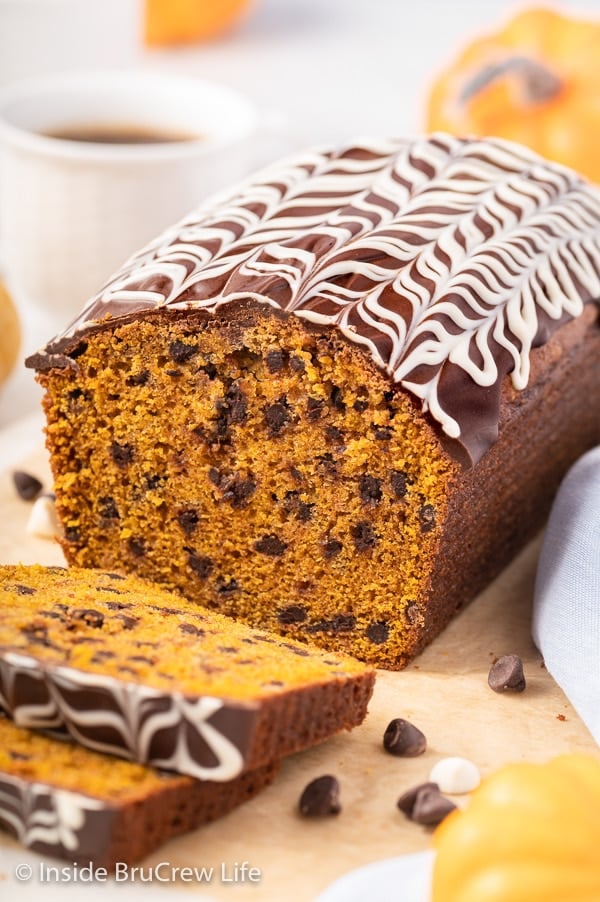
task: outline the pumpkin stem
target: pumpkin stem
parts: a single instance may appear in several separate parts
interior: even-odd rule
[[[502,78],[506,75],[515,73],[519,78],[524,101],[529,104],[538,104],[552,99],[558,94],[562,87],[562,82],[556,74],[546,66],[538,61],[524,56],[512,56],[500,62],[486,65],[469,80],[465,84],[458,99],[462,106],[491,84]]]

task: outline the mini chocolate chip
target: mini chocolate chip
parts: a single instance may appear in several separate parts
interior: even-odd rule
[[[208,578],[213,570],[214,564],[210,557],[198,555],[194,550],[188,550],[188,563],[193,572],[203,580]]]
[[[34,621],[34,622],[21,628],[21,631],[30,643],[42,645],[46,647],[53,647],[48,637],[48,631],[46,625],[42,623]]]
[[[177,514],[177,521],[186,535],[190,535],[194,533],[197,528],[199,520],[198,512],[192,508],[187,508],[180,510]]]
[[[266,358],[266,364],[269,371],[274,374],[282,370],[285,364],[285,357],[284,352],[278,349],[268,351]]]
[[[454,803],[444,796],[437,790],[429,788],[425,788],[420,790],[417,794],[414,806],[412,810],[411,819],[416,823],[425,826],[437,826],[457,807]]]
[[[124,575],[112,572],[108,572],[104,575],[113,580],[123,580],[127,578]]]
[[[165,369],[165,374],[171,377],[175,378],[179,377],[183,375],[182,371],[178,369]]]
[[[342,412],[346,410],[346,405],[343,400],[343,396],[342,391],[339,387],[334,385],[331,390],[330,395],[330,401],[333,407],[338,410]]]
[[[156,659],[152,659],[145,656],[139,655],[128,656],[127,660],[138,663],[144,663],[149,665],[153,665],[156,663]]]
[[[290,413],[288,408],[281,400],[274,403],[265,410],[265,420],[270,434],[277,437],[281,431],[290,420]]]
[[[392,439],[393,433],[392,428],[388,426],[384,427],[378,426],[373,427],[375,441],[388,441]]]
[[[179,630],[186,634],[194,635],[200,637],[205,635],[205,631],[201,628],[196,626],[196,625],[185,622],[180,624],[179,625]]]
[[[247,418],[247,402],[245,397],[239,386],[234,383],[227,389],[226,397],[229,409],[228,418],[230,423],[235,424],[241,424],[245,422]]]
[[[26,761],[30,760],[31,756],[26,754],[21,753],[10,749],[7,749],[9,757],[13,760],[18,761]]]
[[[219,646],[219,651],[223,653],[228,654],[236,653],[240,649],[236,646]]]
[[[222,595],[228,595],[239,590],[240,586],[236,579],[232,578],[226,581],[222,576],[217,579],[217,591]]]
[[[399,798],[397,802],[397,808],[410,819],[415,805],[418,794],[423,790],[435,791],[439,793],[439,787],[437,783],[433,782],[425,782],[412,787],[404,792]]]
[[[313,507],[315,507],[315,503],[309,503],[300,501],[297,510],[296,515],[298,520],[302,522],[308,522],[312,519],[313,515]]]
[[[500,693],[509,690],[516,692],[521,692],[525,690],[526,686],[526,680],[524,674],[522,661],[520,657],[512,654],[502,656],[495,661],[490,669],[488,677],[488,684],[493,691]]]
[[[373,547],[376,543],[377,537],[371,524],[366,521],[360,521],[352,527],[350,531],[353,539],[356,551],[363,552]]]
[[[71,526],[66,528],[65,527],[64,536],[65,540],[70,543],[76,543],[80,541],[81,535],[79,528]]]
[[[278,557],[283,555],[288,546],[277,536],[273,534],[269,534],[264,536],[255,542],[254,545],[255,550],[262,554],[275,557]]]
[[[17,594],[23,596],[36,594],[37,590],[35,588],[22,584],[15,584],[13,588],[16,590]]]
[[[301,472],[295,466],[290,466],[289,470],[291,475],[295,482],[300,483],[304,480]]]
[[[296,605],[290,605],[290,606],[283,608],[278,611],[278,620],[281,624],[286,625],[304,622],[307,618],[307,610],[303,607]]]
[[[376,504],[380,502],[382,497],[381,480],[375,477],[368,475],[362,475],[359,479],[359,491],[362,504]]]
[[[68,617],[69,622],[66,629],[73,629],[77,622],[81,622],[93,628],[102,628],[104,621],[104,615],[100,612],[93,609],[79,609],[77,608],[69,610]]]
[[[367,628],[366,633],[367,638],[374,644],[383,644],[389,639],[389,625],[386,623],[381,621],[372,624]]]
[[[329,451],[324,454],[316,456],[317,465],[322,472],[329,476],[333,476],[337,475],[338,469],[332,454]]]
[[[331,632],[336,633],[352,631],[356,625],[356,618],[351,614],[339,614],[329,620],[324,620],[309,625],[305,630],[307,633],[326,632]]]
[[[427,533],[431,531],[435,528],[435,509],[433,505],[429,504],[425,504],[420,508],[419,513],[420,528],[422,533]]]
[[[126,385],[131,387],[136,386],[141,386],[145,385],[148,381],[150,377],[150,372],[147,370],[143,370],[138,373],[132,374],[126,378]]]
[[[113,587],[103,586],[97,586],[95,591],[110,592],[108,593],[121,594],[122,590],[117,589]]]
[[[210,362],[200,367],[199,366],[199,370],[204,372],[208,376],[209,380],[213,381],[218,373],[217,367]]]
[[[154,490],[163,486],[168,479],[167,475],[152,474],[144,477],[145,483],[148,490]]]
[[[393,492],[397,498],[402,498],[406,496],[408,489],[408,485],[409,481],[407,473],[403,471],[392,471],[390,479],[391,487]]]
[[[222,480],[222,476],[219,470],[215,467],[211,467],[208,472],[208,477],[211,483],[217,487],[220,487]]]
[[[361,413],[367,410],[369,406],[368,400],[360,399],[356,399],[353,405],[355,411]]]
[[[99,511],[101,517],[106,520],[115,519],[119,519],[119,513],[114,498],[107,496],[99,497],[98,503]]]
[[[290,368],[293,372],[297,373],[304,372],[306,368],[305,361],[301,358],[295,355],[290,358]]]
[[[143,557],[146,553],[146,548],[145,539],[138,537],[131,537],[128,541],[128,546],[130,551],[134,556],[139,557]]]
[[[320,399],[309,397],[307,401],[306,415],[309,421],[314,421],[320,418],[324,407],[324,401]]]
[[[294,490],[289,490],[284,497],[282,504],[284,509],[287,513],[294,514],[299,521],[304,522],[309,522],[312,518],[315,504],[300,500],[298,491]]]
[[[340,429],[334,426],[327,426],[325,432],[327,439],[339,445],[344,445],[344,436]]]
[[[233,507],[240,508],[246,505],[255,492],[257,487],[256,483],[250,479],[244,479],[237,476],[224,487],[223,500],[231,503]]]
[[[301,815],[308,817],[320,817],[336,815],[341,811],[340,798],[340,788],[338,780],[333,776],[325,775],[311,781],[302,792],[299,802],[299,810]]]
[[[120,611],[123,610],[130,609],[133,605],[130,603],[119,601],[107,601],[103,604],[110,610]]]
[[[427,744],[425,735],[415,726],[408,721],[401,718],[395,718],[389,724],[385,731],[383,738],[383,746],[386,751],[393,755],[403,757],[415,757],[423,753],[426,749]]]
[[[343,544],[337,539],[333,537],[329,537],[325,542],[323,546],[323,554],[326,559],[330,559],[338,555],[343,549]]]
[[[41,481],[31,474],[24,471],[15,471],[13,474],[13,482],[18,495],[22,500],[29,501],[35,500],[43,489],[43,485]]]
[[[121,444],[113,440],[110,447],[110,453],[114,461],[119,467],[123,468],[129,465],[133,461],[134,455],[134,449],[132,445],[128,444]]]
[[[176,340],[169,345],[169,355],[174,362],[179,363],[185,363],[198,353],[198,349],[196,346],[187,344],[179,340]]]
[[[124,614],[116,614],[116,618],[120,620],[124,629],[129,630],[135,628],[138,624],[140,622],[138,617],[136,617]]]

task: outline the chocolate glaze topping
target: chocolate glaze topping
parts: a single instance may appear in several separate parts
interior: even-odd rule
[[[468,140],[437,134],[424,139],[363,141],[341,149],[311,151],[269,167],[234,190],[214,197],[131,259],[64,332],[28,362],[40,370],[64,365],[76,343],[106,318],[106,327],[163,308],[212,312],[235,301],[250,299],[322,327],[336,327],[348,340],[359,345],[400,386],[412,393],[451,439],[457,439],[476,462],[497,437],[500,387],[509,372],[516,390],[527,386],[532,348],[547,341],[558,326],[581,313],[585,303],[600,299],[600,192],[567,169],[548,162],[520,146],[499,140]]]

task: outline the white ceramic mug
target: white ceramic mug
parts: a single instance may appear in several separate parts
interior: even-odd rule
[[[226,87],[197,79],[134,70],[59,75],[14,85],[0,93],[0,247],[6,279],[18,300],[44,309],[59,326],[79,309],[126,258],[187,212],[204,196],[245,174],[256,162],[259,117],[251,102]],[[49,137],[46,133],[77,126],[129,126],[199,136],[189,140],[150,144],[93,143]]]

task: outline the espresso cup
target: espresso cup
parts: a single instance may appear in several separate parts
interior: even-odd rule
[[[0,93],[0,250],[6,281],[18,301],[43,309],[59,326],[78,311],[88,297],[97,291],[126,258],[187,212],[205,196],[247,173],[257,161],[260,116],[248,100],[226,87],[198,79],[134,70],[57,75],[12,86]]]

